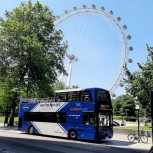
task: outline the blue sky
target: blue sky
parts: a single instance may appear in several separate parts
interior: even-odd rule
[[[78,57],[79,60],[73,64],[72,77],[72,84],[77,84],[81,87],[87,87],[96,86],[104,88],[110,88],[107,85],[111,86],[111,84],[115,78],[116,72],[118,75],[121,59],[122,53],[118,51],[115,52],[120,46],[116,33],[111,29],[109,25],[105,23],[103,19],[89,14],[88,16],[75,17],[64,22],[57,27],[62,29],[66,40],[68,39],[70,44],[69,53],[74,54]],[[94,3],[98,10],[101,6],[105,6],[105,12],[109,12],[111,9],[114,13],[113,18],[119,16],[123,19],[120,24],[122,25],[126,24],[128,28],[125,32],[126,35],[130,34],[133,38],[128,42],[128,46],[133,46],[134,50],[129,53],[129,58],[133,59],[133,64],[128,64],[128,68],[132,71],[139,70],[137,64],[138,62],[143,64],[146,60],[147,55],[146,46],[146,42],[149,46],[153,46],[153,10],[152,8],[153,4],[152,0],[112,0],[38,0],[43,4],[48,6],[52,10],[55,15],[62,15],[65,10],[72,10],[74,6],[80,8],[84,3],[88,8]],[[0,16],[4,16],[5,9],[10,11],[19,5],[21,1],[17,0],[9,1],[11,0],[0,0]],[[119,87],[115,92],[118,95],[125,93],[124,88]],[[35,3],[35,0],[31,1]]]

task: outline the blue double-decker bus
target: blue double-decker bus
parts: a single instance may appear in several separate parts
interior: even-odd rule
[[[83,89],[77,88],[79,89],[74,89],[62,90],[56,91],[55,97],[51,99],[21,99],[19,109],[19,116],[18,129],[24,132],[31,134],[49,135],[54,136],[66,137],[70,139],[98,140],[109,138],[113,138],[113,126],[112,107],[110,95],[109,91],[101,88],[89,88]]]

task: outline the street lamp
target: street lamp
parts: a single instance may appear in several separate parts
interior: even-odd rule
[[[139,104],[137,100],[137,97],[135,103],[135,108],[138,112],[137,116],[138,120],[138,136],[139,138],[140,132],[140,128],[139,127],[140,127],[139,114]],[[138,142],[140,142],[139,139],[138,140]]]

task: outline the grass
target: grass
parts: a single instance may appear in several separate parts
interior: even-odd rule
[[[130,129],[137,130],[138,128],[138,126],[120,126],[116,128],[126,129]],[[148,126],[140,126],[140,130],[144,129],[143,130],[151,131],[152,129],[152,127]]]
[[[3,116],[0,116],[0,121],[5,119],[4,118]]]
[[[0,121],[4,121],[5,117],[6,116],[0,116]],[[17,122],[18,121],[18,117],[15,117],[14,120],[15,121]]]

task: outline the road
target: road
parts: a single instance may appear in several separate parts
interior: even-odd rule
[[[138,149],[134,149],[127,146],[126,148],[122,148],[117,146],[112,146],[110,145],[115,143],[114,140],[106,140],[99,143],[90,142],[78,141],[73,141],[66,139],[45,136],[31,135],[23,133],[17,132],[19,131],[13,132],[0,130],[0,153],[108,153],[118,153],[122,152],[127,153],[147,153],[147,151],[146,150]]]

